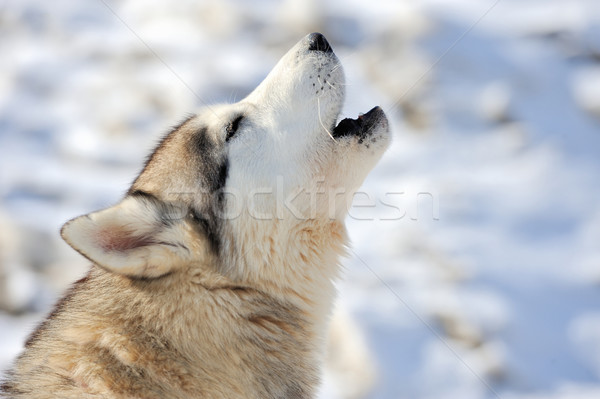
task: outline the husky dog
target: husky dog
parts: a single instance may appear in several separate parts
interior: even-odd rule
[[[355,119],[345,119],[335,125],[344,101],[344,73],[325,36],[313,32],[292,48],[250,95],[239,103],[207,107],[172,130],[160,143],[122,201],[115,206],[70,220],[62,229],[62,238],[93,264],[88,274],[73,285],[47,318],[26,341],[25,349],[2,385],[1,393],[10,398],[313,398],[318,386],[328,320],[335,293],[333,284],[346,243],[344,219],[353,194],[387,147],[390,139],[387,119],[379,106]]]

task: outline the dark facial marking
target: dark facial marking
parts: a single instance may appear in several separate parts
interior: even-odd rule
[[[195,183],[189,194],[194,192],[201,197],[193,199],[184,195],[173,200],[167,195],[179,193],[152,193],[137,189],[135,183],[127,194],[131,196],[136,196],[155,204],[158,211],[159,221],[166,227],[186,218],[196,226],[208,239],[213,249],[217,252],[220,248],[219,235],[220,222],[217,216],[222,214],[224,203],[224,194],[222,190],[226,184],[228,173],[227,151],[222,140],[205,126],[192,130],[184,126],[194,117],[192,116],[173,129],[162,141],[159,146],[148,159],[146,167],[155,160],[155,155],[163,150],[170,140],[177,140],[186,150],[178,156],[184,156],[185,173],[189,173]],[[229,129],[234,134],[243,118],[240,114],[231,122]],[[194,212],[190,213],[190,208],[194,208]],[[189,216],[195,214],[195,218]]]
[[[221,245],[219,237],[219,233],[218,224],[216,220],[216,216],[210,213],[210,211],[202,213],[192,208],[191,208],[189,213],[189,217],[192,222],[199,230],[203,232],[208,241],[210,245],[212,250],[216,253],[220,252]]]
[[[225,186],[228,175],[229,162],[226,158],[221,164],[218,170],[218,173],[215,180],[214,179],[213,192],[222,190]]]
[[[219,238],[219,227],[221,223],[218,219],[223,212],[224,198],[223,188],[225,187],[228,175],[229,165],[223,144],[209,135],[208,128],[204,127],[195,132],[192,138],[192,156],[198,157],[198,161],[193,163],[198,169],[198,179],[202,195],[206,196],[202,203],[201,208],[190,207],[189,213],[190,219],[207,237],[214,251],[218,252],[221,246]],[[231,122],[231,128],[236,130],[244,116],[238,116]]]
[[[243,119],[244,117],[243,115],[239,115],[234,119],[232,121],[226,128],[227,135],[225,141],[227,142],[231,139],[233,138],[239,127],[240,123]]]

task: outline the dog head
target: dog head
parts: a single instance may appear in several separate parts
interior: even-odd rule
[[[154,151],[122,202],[110,208],[74,219],[63,227],[62,236],[70,245],[95,263],[114,272],[137,277],[159,277],[181,265],[197,262],[210,256],[234,250],[241,238],[227,233],[234,225],[281,222],[288,227],[303,220],[343,220],[354,192],[381,156],[389,142],[388,122],[382,110],[377,107],[355,119],[344,119],[336,125],[344,100],[344,74],[339,61],[322,34],[314,33],[304,38],[285,55],[261,84],[239,103],[207,107],[172,130]]]

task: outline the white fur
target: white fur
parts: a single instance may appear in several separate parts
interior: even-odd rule
[[[205,108],[189,123],[191,127],[209,126],[211,137],[218,138],[223,126],[236,114],[243,114],[244,118],[236,135],[225,147],[229,166],[225,189],[226,197],[219,231],[221,243],[219,262],[228,278],[280,295],[311,316],[311,333],[323,343],[335,293],[333,282],[338,274],[338,260],[347,241],[343,223],[353,194],[390,143],[386,117],[376,122],[369,134],[369,146],[354,137],[332,138],[332,132],[344,102],[344,73],[334,53],[309,51],[305,39],[290,50],[261,84],[246,98],[239,103]],[[197,253],[208,246],[194,243],[198,238],[185,220],[160,225],[159,211],[149,201],[136,197],[127,197],[117,206],[72,220],[63,229],[63,237],[79,252],[107,270],[131,276],[157,277],[203,257]],[[166,182],[149,179],[141,183],[145,189],[163,195],[195,192],[186,174],[174,174]],[[178,167],[186,160],[177,160],[172,164]],[[185,168],[194,168],[192,161]],[[322,351],[314,355],[322,358]]]

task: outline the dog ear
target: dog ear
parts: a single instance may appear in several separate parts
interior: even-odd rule
[[[109,208],[73,219],[65,224],[61,231],[61,236],[73,248],[91,261],[109,271],[137,278],[151,278],[165,275],[188,260],[189,251],[185,244],[185,230],[182,225],[185,214],[175,207],[169,206],[157,200],[140,196],[128,196],[121,203]]]

